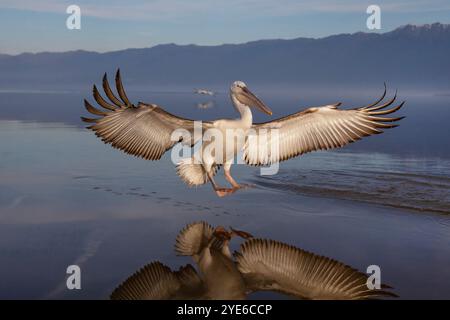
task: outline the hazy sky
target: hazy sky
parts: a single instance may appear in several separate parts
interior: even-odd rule
[[[399,0],[395,1],[337,0],[316,1],[312,0],[251,0],[247,1],[229,0],[130,0],[126,1],[110,0],[39,0],[0,0],[0,53],[16,54],[23,52],[60,51],[83,49],[103,52],[133,47],[148,47],[163,43],[215,45],[225,43],[236,43],[271,38],[320,37],[340,33],[363,31],[372,32],[366,28],[367,8],[371,3],[381,6],[381,32],[385,32],[407,23],[418,24],[437,22],[450,23],[450,0]],[[81,8],[81,30],[70,30],[66,28],[66,8],[73,3]]]

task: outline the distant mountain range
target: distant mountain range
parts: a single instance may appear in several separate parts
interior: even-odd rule
[[[128,85],[186,85],[195,86],[209,84],[227,84],[236,79],[263,84],[334,84],[338,83],[353,84],[369,84],[387,81],[391,83],[404,83],[430,87],[450,88],[450,25],[437,23],[423,26],[407,25],[383,34],[358,32],[353,34],[340,34],[318,39],[308,38],[300,38],[289,40],[262,40],[239,44],[227,44],[215,46],[182,45],[168,44],[140,49],[132,49],[103,53],[80,51],[12,55],[0,55],[0,89],[19,88],[42,88],[84,86],[100,79],[104,71],[113,72],[117,67],[121,68]]]

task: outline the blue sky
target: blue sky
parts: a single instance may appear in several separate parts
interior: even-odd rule
[[[403,0],[399,1],[331,0],[318,1],[310,0],[250,0],[246,1],[230,0],[221,1],[215,0],[131,0],[127,1],[107,0],[39,0],[0,0],[0,53],[16,54],[24,52],[61,51],[82,49],[102,52],[127,48],[148,47],[163,43],[213,45],[225,43],[238,43],[255,40],[273,38],[320,37],[340,33],[351,33],[359,31],[373,32],[366,28],[367,8],[371,3],[381,6],[381,32],[386,32],[406,23],[421,24],[436,22],[450,23],[450,0]],[[80,6],[82,15],[81,30],[67,30],[66,25],[67,14],[66,9],[71,3]]]

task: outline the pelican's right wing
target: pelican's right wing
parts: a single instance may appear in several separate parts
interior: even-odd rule
[[[383,290],[370,290],[366,284],[368,276],[344,264],[329,258],[311,253],[277,241],[262,239],[250,239],[242,244],[239,252],[235,253],[238,268],[245,280],[249,292],[264,290],[275,291],[305,299],[364,299],[385,296],[397,296],[391,292]],[[389,286],[382,285],[383,289]]]
[[[243,149],[245,162],[250,165],[268,165],[290,159],[309,152],[342,147],[367,136],[382,133],[384,129],[393,128],[397,126],[396,122],[404,117],[383,117],[397,111],[403,106],[404,102],[390,109],[384,109],[394,103],[396,96],[386,103],[378,105],[384,98],[386,94],[386,86],[382,97],[375,102],[367,106],[351,109],[339,109],[337,104],[310,108],[276,120],[253,125]]]
[[[171,114],[155,104],[148,104],[140,103],[136,106],[130,103],[121,82],[119,69],[116,75],[116,86],[120,99],[115,96],[110,87],[105,74],[103,78],[103,88],[110,102],[107,102],[100,94],[95,84],[93,88],[93,95],[98,104],[104,108],[104,110],[95,109],[87,100],[84,101],[86,109],[91,113],[101,117],[93,119],[82,117],[83,121],[94,124],[88,128],[94,131],[99,138],[104,142],[127,153],[150,160],[159,160],[163,154],[177,143],[182,142],[192,146],[195,142],[194,137],[194,121],[176,116]],[[211,122],[202,122],[201,131],[211,126]],[[176,129],[180,130],[180,135],[171,136]],[[198,136],[201,138],[202,131]]]
[[[159,262],[154,262],[145,266],[131,276],[113,291],[111,295],[111,300],[166,300],[171,299],[175,300],[180,299],[199,299],[204,295],[205,289],[202,281],[193,267],[189,264],[179,269],[179,271],[174,272],[168,267]]]

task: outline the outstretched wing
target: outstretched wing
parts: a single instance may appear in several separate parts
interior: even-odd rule
[[[127,153],[150,160],[156,160],[160,159],[162,155],[174,145],[179,142],[185,143],[191,145],[195,144],[194,137],[194,121],[176,116],[171,114],[155,104],[150,104],[140,103],[136,106],[131,104],[122,85],[120,73],[118,69],[115,80],[118,94],[120,99],[115,96],[110,87],[105,73],[103,80],[103,88],[110,102],[106,101],[100,94],[96,86],[93,86],[93,97],[104,110],[95,109],[87,100],[84,100],[86,109],[91,113],[101,117],[94,119],[82,117],[83,122],[95,123],[88,128],[94,131],[99,138],[104,142]],[[202,122],[201,130],[211,126],[211,122]],[[171,135],[177,130],[174,135]]]
[[[183,228],[177,236],[175,246],[175,250],[178,255],[191,256],[198,255],[204,247],[208,245],[213,235],[214,228],[206,222],[201,221],[189,224]]]
[[[145,266],[131,276],[113,291],[111,295],[111,299],[116,300],[156,300],[179,299],[198,299],[202,297],[205,291],[202,281],[193,267],[190,265],[182,266],[179,271],[174,272],[168,267],[159,262],[154,262]]]
[[[262,290],[275,291],[305,299],[364,299],[385,296],[397,296],[391,292],[383,290],[390,287],[383,285],[381,290],[369,290],[366,284],[367,279],[366,275],[344,264],[329,258],[311,253],[277,241],[262,239],[250,239],[242,244],[239,252],[235,253],[238,269],[242,273],[248,289],[251,292]]]
[[[363,137],[381,133],[383,129],[393,128],[398,125],[393,123],[400,120],[404,117],[391,118],[382,116],[396,112],[403,106],[404,102],[390,109],[384,109],[394,103],[396,96],[386,103],[378,105],[384,98],[386,94],[386,88],[381,98],[371,105],[347,110],[338,109],[339,104],[315,107],[272,121],[253,125],[244,147],[244,159],[248,165],[267,165],[289,159],[308,152],[342,147],[348,144],[359,140]]]

